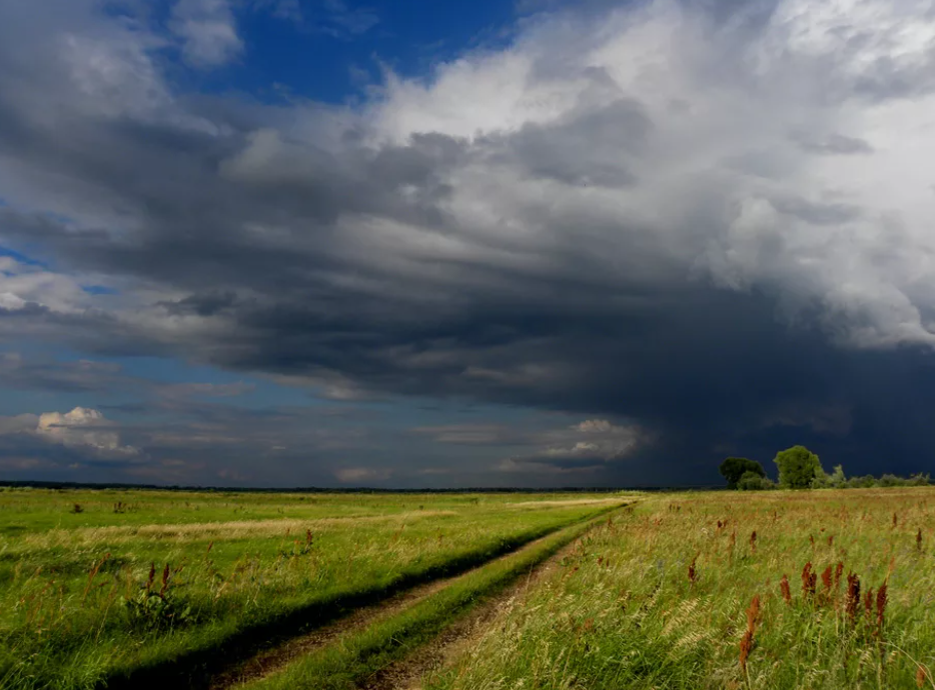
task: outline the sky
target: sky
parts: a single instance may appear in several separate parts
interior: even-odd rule
[[[935,7],[930,0],[549,0],[420,2],[409,0],[10,0],[0,3],[0,479],[260,487],[610,487],[718,484],[717,464],[729,454],[755,458],[775,476],[772,457],[781,449],[801,442],[847,474],[935,472]]]

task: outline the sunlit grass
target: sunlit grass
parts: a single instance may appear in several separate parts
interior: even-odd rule
[[[202,494],[163,492],[89,492],[3,491],[0,500],[0,688],[90,688],[104,679],[214,648],[250,626],[273,625],[282,616],[357,595],[381,591],[478,562],[607,506],[599,501],[577,502],[580,496],[472,495],[328,495]]]
[[[499,617],[473,651],[452,667],[426,680],[430,690],[681,688],[895,688],[935,687],[935,489],[912,489],[664,495],[646,499],[627,518],[584,538],[582,548],[552,576]],[[759,598],[745,670],[741,663],[741,644],[750,626],[747,615],[754,597]],[[852,573],[861,581],[861,601],[849,609],[847,575]],[[782,596],[781,577],[789,581],[789,602]],[[880,616],[880,587],[886,583],[886,601]],[[802,576],[807,562],[816,579]]]

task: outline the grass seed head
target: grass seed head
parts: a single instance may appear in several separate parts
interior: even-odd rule
[[[781,594],[783,599],[787,604],[791,604],[791,592],[790,587],[787,576],[784,573],[780,582],[780,586]]]
[[[167,562],[162,574],[161,583],[161,588],[159,594],[160,597],[164,597],[166,592],[168,588],[170,572],[170,567]]]
[[[145,588],[145,591],[148,593],[153,585],[156,571],[154,563],[152,561],[148,576]]]

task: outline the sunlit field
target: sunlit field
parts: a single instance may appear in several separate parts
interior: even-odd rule
[[[297,494],[11,490],[0,491],[0,688],[128,688],[170,684],[180,688],[279,690],[565,690],[639,688],[935,688],[935,488],[910,488],[793,491],[582,494]]]
[[[358,604],[377,600],[401,589],[469,569],[546,534],[620,504],[603,496],[486,494],[430,495],[185,493],[161,491],[60,491],[10,489],[0,492],[0,688],[91,688],[126,680],[138,686],[141,671],[163,669],[223,652],[233,654],[268,637],[314,625]]]
[[[550,575],[527,593],[509,603],[468,652],[423,680],[425,690],[685,688],[935,688],[935,488],[747,493],[729,492],[645,496],[633,509],[585,536]]]

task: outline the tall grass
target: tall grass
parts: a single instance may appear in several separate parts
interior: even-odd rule
[[[474,649],[448,669],[429,677],[422,686],[430,690],[681,688],[900,688],[935,687],[935,553],[927,545],[935,528],[935,489],[918,488],[837,492],[777,492],[762,496],[713,493],[646,498],[628,518],[585,538],[586,549],[503,614]],[[743,545],[735,533],[757,534]],[[802,587],[791,588],[789,579],[798,574]]]

